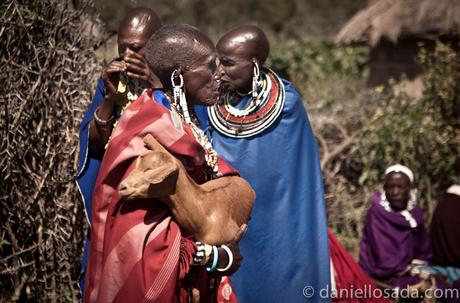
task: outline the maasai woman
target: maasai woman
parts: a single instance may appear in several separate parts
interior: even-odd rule
[[[321,298],[320,290],[326,288],[330,282],[328,239],[322,177],[316,142],[301,98],[291,83],[282,79],[273,71],[262,67],[269,53],[269,43],[266,36],[258,26],[247,25],[238,27],[228,32],[218,41],[217,48],[219,63],[217,76],[225,93],[217,104],[208,111],[210,123],[208,130],[213,146],[219,154],[232,164],[256,191],[256,199],[247,235],[240,244],[246,262],[232,280],[239,302],[306,302],[306,297],[311,302],[328,302],[330,298]],[[306,287],[314,292],[303,292]]]
[[[150,38],[146,48],[146,57],[151,69],[161,80],[164,90],[147,91],[125,109],[112,134],[100,168],[93,195],[91,242],[84,297],[84,302],[188,302],[191,288],[199,289],[201,302],[208,302],[210,298],[206,283],[205,265],[210,272],[220,268],[219,274],[230,275],[237,269],[242,258],[237,245],[244,231],[244,225],[227,247],[213,247],[210,251],[205,245],[197,244],[192,239],[183,236],[179,227],[172,217],[168,208],[158,200],[147,199],[126,201],[119,198],[119,185],[135,166],[136,159],[146,151],[142,138],[149,133],[171,153],[181,160],[190,175],[196,182],[201,183],[213,178],[237,174],[234,170],[217,156],[199,127],[190,106],[194,104],[211,105],[216,101],[217,84],[214,78],[215,66],[215,49],[209,37],[195,28],[184,25],[169,25],[161,28]],[[233,300],[230,286],[226,284],[222,290],[220,301]],[[197,275],[192,279],[190,273],[190,265],[195,265],[194,270]]]

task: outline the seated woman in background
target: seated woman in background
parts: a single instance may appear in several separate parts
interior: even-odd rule
[[[406,288],[411,292],[422,294],[429,289],[433,291],[437,288],[447,290],[446,283],[441,279],[435,279],[436,275],[429,271],[427,266],[432,263],[433,255],[428,234],[424,226],[423,210],[417,205],[415,192],[410,190],[413,188],[414,176],[409,168],[399,164],[386,168],[383,191],[375,192],[372,197],[371,202],[372,203],[365,220],[363,234],[360,246],[360,258],[359,263],[367,274],[376,280],[377,284],[386,288],[393,288],[395,296],[402,295],[402,289]],[[459,298],[454,297],[448,297],[454,302]]]
[[[374,193],[371,200],[371,206],[366,217],[360,248],[360,264],[371,277],[391,285],[402,287],[419,282],[419,278],[410,275],[410,269],[412,265],[426,265],[432,261],[432,253],[427,232],[424,226],[423,211],[417,204],[415,197],[411,190],[414,179],[412,171],[408,167],[397,164],[386,169],[383,191]]]

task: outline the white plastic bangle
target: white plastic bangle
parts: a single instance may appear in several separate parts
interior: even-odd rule
[[[221,245],[222,248],[227,252],[228,256],[229,259],[228,264],[225,268],[217,268],[216,267],[217,271],[224,272],[230,269],[230,268],[233,264],[233,254],[231,250],[225,245]]]
[[[206,271],[211,272],[212,272],[216,269],[218,261],[218,251],[217,246],[212,246],[213,252],[213,259],[212,264],[209,268],[209,266],[206,267]]]

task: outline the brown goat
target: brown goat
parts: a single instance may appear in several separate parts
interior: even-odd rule
[[[249,219],[255,197],[255,193],[245,180],[236,176],[227,176],[212,180],[200,185],[196,184],[188,174],[182,163],[164,148],[151,134],[144,136],[144,141],[149,151],[139,157],[135,168],[121,183],[119,192],[121,199],[132,199],[157,198],[167,205],[178,223],[185,234],[193,235],[196,239],[205,243],[214,245],[227,243],[232,240],[242,224],[247,224]]]

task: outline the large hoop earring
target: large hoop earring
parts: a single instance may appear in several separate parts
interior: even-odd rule
[[[188,107],[184,91],[183,89],[184,85],[184,80],[182,74],[180,74],[178,70],[174,70],[171,75],[171,82],[173,89],[173,101],[177,109],[179,107],[182,112],[183,117],[186,123],[189,124],[191,123],[190,115],[189,114]],[[177,77],[178,79],[179,77],[179,82],[177,85],[175,81]],[[176,76],[176,72],[178,72],[178,76]]]
[[[260,69],[258,64],[256,60],[254,58],[253,60],[254,65],[253,68],[252,89],[252,97],[254,101],[255,101],[258,95],[258,86],[260,75]]]

